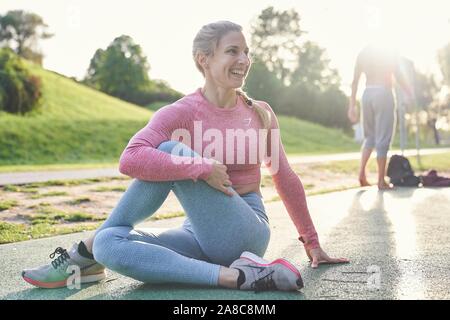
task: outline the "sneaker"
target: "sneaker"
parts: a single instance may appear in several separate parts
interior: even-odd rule
[[[81,276],[80,283],[87,283],[100,281],[106,277],[105,268],[94,260],[81,256],[78,251],[78,244],[75,243],[69,253],[63,248],[59,247],[50,255],[50,259],[55,259],[49,264],[31,269],[26,269],[22,271],[22,276],[25,281],[35,286],[43,288],[57,288],[66,287],[68,278],[75,272],[68,272],[67,270],[69,266],[79,266]],[[57,253],[58,257],[54,258]]]
[[[277,259],[271,262],[268,261],[250,252],[243,252],[240,257],[231,264],[230,268],[240,269],[244,274],[245,278],[244,282],[239,287],[240,290],[255,290],[255,292],[272,290],[291,291],[303,288],[303,280],[297,268],[285,259]]]

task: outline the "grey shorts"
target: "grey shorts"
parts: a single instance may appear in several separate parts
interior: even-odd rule
[[[378,158],[386,157],[391,143],[395,125],[395,106],[392,89],[381,86],[367,86],[363,94],[362,101],[362,112],[364,137],[363,148],[369,149],[376,148]]]

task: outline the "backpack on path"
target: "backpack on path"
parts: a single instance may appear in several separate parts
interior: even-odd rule
[[[441,176],[438,175],[436,170],[433,169],[428,172],[427,175],[415,176],[412,168],[409,161],[406,157],[399,155],[393,155],[390,160],[388,166],[387,172],[387,176],[390,178],[390,182],[395,186],[403,186],[416,187],[420,184],[425,187],[450,187],[450,178]]]
[[[421,182],[420,178],[414,175],[414,172],[409,161],[406,157],[399,155],[393,155],[390,159],[387,170],[387,175],[390,179],[390,182],[395,186],[404,186],[417,187]]]

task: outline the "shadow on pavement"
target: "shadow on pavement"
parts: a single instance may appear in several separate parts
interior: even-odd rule
[[[152,284],[139,283],[130,290],[124,291],[118,295],[114,295],[114,299],[129,300],[210,300],[231,300],[235,299],[244,300],[298,300],[305,298],[303,293],[299,292],[267,292],[255,293],[251,291],[241,291],[218,288],[202,287],[197,287],[178,285]],[[108,294],[101,293],[88,298],[94,300],[112,299],[112,297]]]
[[[322,243],[323,248],[332,256],[346,257],[351,260],[349,264],[329,265],[321,265],[317,271],[310,269],[304,271],[309,278],[308,292],[313,294],[315,299],[325,298],[330,299],[368,299],[393,298],[393,291],[395,291],[395,278],[383,274],[395,274],[396,264],[392,258],[395,245],[392,235],[390,222],[388,218],[384,200],[385,194],[391,191],[376,191],[372,189],[364,189],[356,192],[353,196],[352,201],[346,206],[339,206],[337,210],[348,210],[347,215],[327,234],[326,241]],[[382,270],[373,274],[373,270]]]
[[[320,228],[321,245],[330,256],[349,258],[351,263],[336,265],[320,265],[318,269],[312,269],[296,237],[294,228],[279,203],[268,204],[273,212],[271,217],[274,231],[269,254],[271,258],[282,256],[294,261],[302,261],[299,267],[306,287],[299,292],[264,292],[258,293],[217,288],[168,285],[145,284],[109,271],[107,280],[96,284],[82,285],[81,290],[57,289],[50,290],[33,288],[22,280],[19,275],[25,260],[27,265],[37,265],[43,262],[41,257],[54,246],[55,241],[64,245],[80,238],[82,234],[76,234],[0,246],[0,256],[9,258],[1,261],[3,279],[0,299],[35,299],[58,300],[62,299],[97,300],[111,299],[156,300],[212,299],[217,300],[267,300],[348,299],[391,299],[414,298],[422,299],[449,298],[450,270],[447,265],[450,260],[450,220],[448,215],[450,207],[450,188],[397,188],[393,190],[379,191],[374,187],[310,197],[314,223]]]
[[[72,296],[76,294],[79,290],[73,289],[73,290],[66,288],[53,289],[49,289],[37,288],[33,287],[33,288],[23,290],[10,293],[2,297],[2,299],[9,300],[63,300],[68,299]],[[96,284],[81,284],[81,290],[86,289],[95,285]]]

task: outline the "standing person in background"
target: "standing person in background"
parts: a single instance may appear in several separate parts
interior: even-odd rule
[[[356,97],[358,88],[358,84],[362,73],[364,73],[366,78],[366,83],[364,92],[362,98],[362,114],[364,137],[359,174],[359,182],[361,186],[369,186],[370,184],[367,179],[366,170],[367,163],[374,148],[376,149],[377,155],[378,179],[377,185],[380,190],[392,188],[385,179],[387,155],[393,136],[395,124],[395,105],[392,91],[394,78],[401,85],[410,98],[412,97],[412,90],[405,82],[400,68],[398,56],[394,53],[372,44],[362,49],[357,58],[355,65],[352,86],[352,90],[348,112],[348,116],[351,122],[355,123],[359,121],[358,114],[356,108]]]

